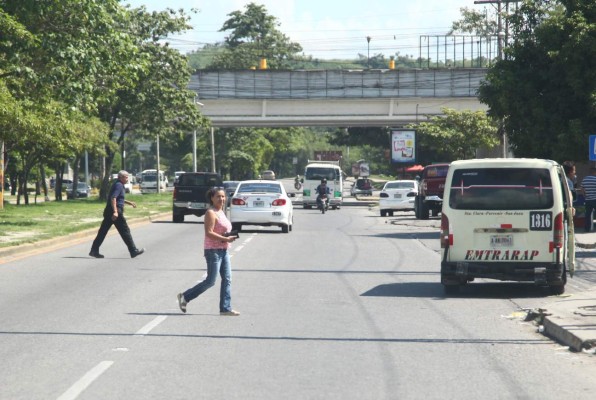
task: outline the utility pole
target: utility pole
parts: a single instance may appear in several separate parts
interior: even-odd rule
[[[507,8],[509,3],[517,3],[522,0],[475,0],[474,4],[497,4],[497,36],[498,58],[500,61],[503,57],[503,50],[504,46],[502,40],[508,36],[507,32],[503,32],[502,17],[502,5],[505,4]]]
[[[474,4],[497,4],[497,35],[498,59],[501,60],[503,59],[503,38],[508,38],[508,32],[503,33],[502,18],[502,4],[506,5],[508,12],[508,7],[509,3],[516,3],[522,0],[475,0]],[[508,140],[507,133],[502,118],[499,122],[499,130],[501,130],[502,138],[502,154],[503,158],[507,158]]]

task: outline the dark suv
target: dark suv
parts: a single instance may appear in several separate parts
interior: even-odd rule
[[[180,175],[174,185],[173,202],[173,222],[178,223],[184,222],[184,216],[191,214],[200,217],[205,214],[210,204],[207,198],[207,191],[213,187],[222,187],[222,182],[221,178],[217,173],[205,172],[187,172]]]
[[[443,201],[443,195],[447,173],[449,168],[449,164],[434,164],[426,166],[423,171],[418,187],[418,194],[415,198],[414,206],[415,212],[416,219],[428,219],[431,212],[433,216],[437,216],[441,210]]]

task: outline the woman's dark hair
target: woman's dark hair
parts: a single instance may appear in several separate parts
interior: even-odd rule
[[[207,191],[206,195],[206,199],[209,203],[209,204],[213,206],[213,204],[212,197],[219,191],[224,191],[225,194],[225,192],[224,188],[220,187],[212,187]]]

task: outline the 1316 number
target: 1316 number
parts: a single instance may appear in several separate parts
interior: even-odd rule
[[[530,230],[552,230],[552,212],[530,212]]]

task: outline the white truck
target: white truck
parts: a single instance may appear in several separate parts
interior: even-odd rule
[[[311,208],[317,206],[317,197],[316,188],[320,184],[322,179],[327,179],[327,184],[332,194],[329,205],[333,209],[337,209],[342,206],[343,198],[343,178],[341,169],[339,165],[339,161],[309,161],[305,169],[303,182],[303,208]]]

